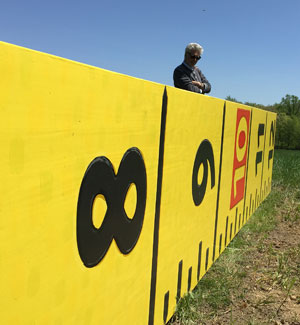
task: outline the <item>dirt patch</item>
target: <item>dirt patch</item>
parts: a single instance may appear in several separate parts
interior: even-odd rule
[[[217,315],[211,320],[198,323],[202,324],[273,324],[300,325],[300,224],[299,220],[285,220],[281,217],[278,217],[278,224],[276,228],[268,234],[266,238],[255,238],[256,243],[253,248],[247,251],[247,265],[245,265],[246,275],[242,282],[242,286],[232,293],[232,303],[229,308],[223,310],[219,310]]]
[[[220,302],[214,305],[209,303],[208,299],[203,299],[197,303],[192,302],[187,313],[192,316],[181,319],[175,314],[169,323],[171,325],[187,325],[194,324],[217,325],[229,324],[246,325],[267,325],[271,324],[280,325],[300,325],[300,221],[299,210],[296,210],[292,219],[288,217],[286,211],[276,218],[277,226],[269,232],[252,233],[248,235],[243,234],[249,244],[239,250],[240,257],[231,265],[232,273],[228,281],[233,283],[230,293],[229,303]],[[212,267],[212,273],[207,275],[221,284],[227,275],[218,273],[218,268]],[[215,295],[214,288],[209,288],[205,295]],[[226,256],[221,263],[226,263]],[[235,282],[236,277],[241,278]],[[222,292],[216,294],[220,297]]]

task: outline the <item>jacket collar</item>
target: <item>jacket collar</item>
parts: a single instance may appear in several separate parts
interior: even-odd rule
[[[195,68],[196,67],[192,67],[185,62],[183,60],[183,65],[191,71],[193,71]]]

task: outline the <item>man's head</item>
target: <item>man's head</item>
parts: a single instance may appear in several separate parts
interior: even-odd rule
[[[195,43],[191,43],[186,46],[185,53],[184,61],[189,65],[192,67],[194,67],[199,59],[200,59],[202,54],[204,50],[203,49],[199,44]]]

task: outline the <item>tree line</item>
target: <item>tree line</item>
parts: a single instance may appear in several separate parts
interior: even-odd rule
[[[300,100],[296,95],[287,95],[282,98],[281,102],[266,106],[261,104],[246,102],[243,103],[230,96],[227,96],[226,99],[231,101],[240,103],[251,106],[270,111],[277,113],[276,130],[275,144],[275,148],[286,149],[295,149],[300,150]]]

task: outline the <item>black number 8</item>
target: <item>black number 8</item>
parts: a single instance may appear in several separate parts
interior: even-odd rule
[[[93,160],[88,167],[83,178],[78,199],[77,214],[77,241],[79,254],[85,266],[90,267],[96,266],[103,258],[106,254],[114,238],[118,247],[123,254],[129,254],[135,246],[139,238],[143,223],[146,201],[146,190],[147,186],[146,175],[146,171],[143,158],[140,152],[137,148],[130,148],[124,155],[120,164],[117,174],[115,174],[114,169],[110,161],[104,156],[98,157]],[[102,194],[105,198],[107,206],[107,210],[104,219],[100,228],[98,229],[93,225],[92,216],[93,204],[95,199],[98,194]],[[135,212],[133,218],[129,219],[125,211],[124,206],[126,195],[131,184],[135,184],[137,193],[137,200]]]

